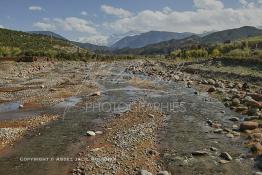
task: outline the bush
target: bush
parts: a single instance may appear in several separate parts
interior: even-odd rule
[[[21,49],[14,47],[0,47],[0,57],[13,57],[17,56],[21,54]]]
[[[173,50],[175,51],[171,52],[171,56],[174,58],[181,57],[182,50],[181,52],[180,48],[179,50]]]
[[[244,49],[236,49],[232,50],[226,54],[227,56],[234,57],[242,58],[249,57],[252,55],[251,52],[251,50],[246,48]]]

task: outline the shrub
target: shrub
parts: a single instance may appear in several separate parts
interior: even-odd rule
[[[246,48],[244,49],[236,49],[232,50],[226,54],[227,56],[234,57],[238,57],[242,58],[249,57],[252,55],[251,52],[251,50]]]
[[[256,50],[254,53],[255,56],[262,59],[262,50]]]

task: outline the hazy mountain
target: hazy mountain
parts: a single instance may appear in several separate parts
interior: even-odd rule
[[[113,34],[108,37],[108,42],[107,46],[111,46],[115,44],[117,42],[125,37],[130,36],[130,37],[133,36],[138,35],[142,32],[136,31],[129,31],[129,32],[118,34]]]
[[[109,50],[109,48],[105,46],[100,46],[88,43],[75,42],[71,42],[74,44],[82,48],[87,49],[94,51],[105,51]]]
[[[68,40],[66,38],[60,35],[50,31],[29,31],[26,33],[41,35],[48,36],[52,37],[51,36],[56,38],[59,39],[64,40]]]
[[[202,43],[215,43],[224,42],[230,40],[236,40],[244,38],[249,37],[255,36],[262,35],[262,30],[255,27],[248,26],[244,26],[244,27],[232,29],[216,32],[213,33],[203,37],[201,40]]]
[[[130,36],[128,36],[120,40],[113,45],[112,46],[113,49],[132,48],[140,48],[150,44],[158,43],[160,42],[169,40],[174,39],[182,39],[190,36],[194,34],[190,33],[177,33],[171,32],[155,31],[151,31],[149,32],[143,33],[138,35]]]
[[[158,43],[154,44],[151,44],[141,48],[125,48],[113,51],[115,52],[113,53],[120,54],[130,54],[147,55],[166,54],[168,54],[176,48],[190,47],[190,46],[199,44],[201,37],[200,37],[196,35],[192,35],[192,36],[182,39],[176,40],[178,39],[173,39],[171,40]]]
[[[245,26],[240,28],[226,30],[212,33],[205,36],[201,37],[198,35],[193,35],[193,36],[178,40],[174,39],[154,44],[151,44],[141,48],[136,48],[130,49],[132,48],[125,48],[116,50],[115,53],[120,54],[141,54],[145,55],[162,54],[167,54],[171,52],[172,50],[176,49],[189,47],[193,45],[205,45],[215,43],[224,42],[230,40],[236,40],[245,38],[249,37],[262,35],[262,30],[254,27]]]

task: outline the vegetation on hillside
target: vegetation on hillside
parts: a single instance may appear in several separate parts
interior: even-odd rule
[[[197,48],[192,48],[177,49],[173,50],[170,54],[172,58],[178,58],[182,59],[197,58],[202,57],[200,58],[215,57],[220,57],[241,58],[247,58],[251,57],[260,58],[262,59],[262,36],[257,36],[255,37],[247,37],[249,38],[223,43],[213,44],[208,46],[206,45],[200,45],[199,44]]]
[[[72,59],[76,60],[89,58],[91,54],[88,50],[80,48],[68,41],[63,40],[52,37],[52,38],[47,36],[35,34],[31,34],[23,32],[18,31],[14,31],[6,29],[0,29],[0,57],[8,57],[31,56],[46,56],[51,58],[66,59]]]

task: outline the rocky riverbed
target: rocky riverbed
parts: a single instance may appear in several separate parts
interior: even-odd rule
[[[0,156],[0,174],[4,172],[10,174],[141,174],[245,174],[259,173],[262,163],[260,154],[262,150],[261,124],[261,88],[258,82],[244,82],[240,79],[232,80],[216,77],[207,77],[187,71],[186,67],[177,64],[155,61],[142,61],[136,60],[121,62],[58,62],[36,63],[5,63],[10,69],[2,70],[0,81],[1,85],[0,90],[0,120],[0,138],[5,145],[13,144],[13,148]],[[44,157],[52,158],[66,161],[28,162],[21,162],[18,157]],[[10,168],[18,165],[17,169]],[[18,72],[12,75],[13,70]]]

